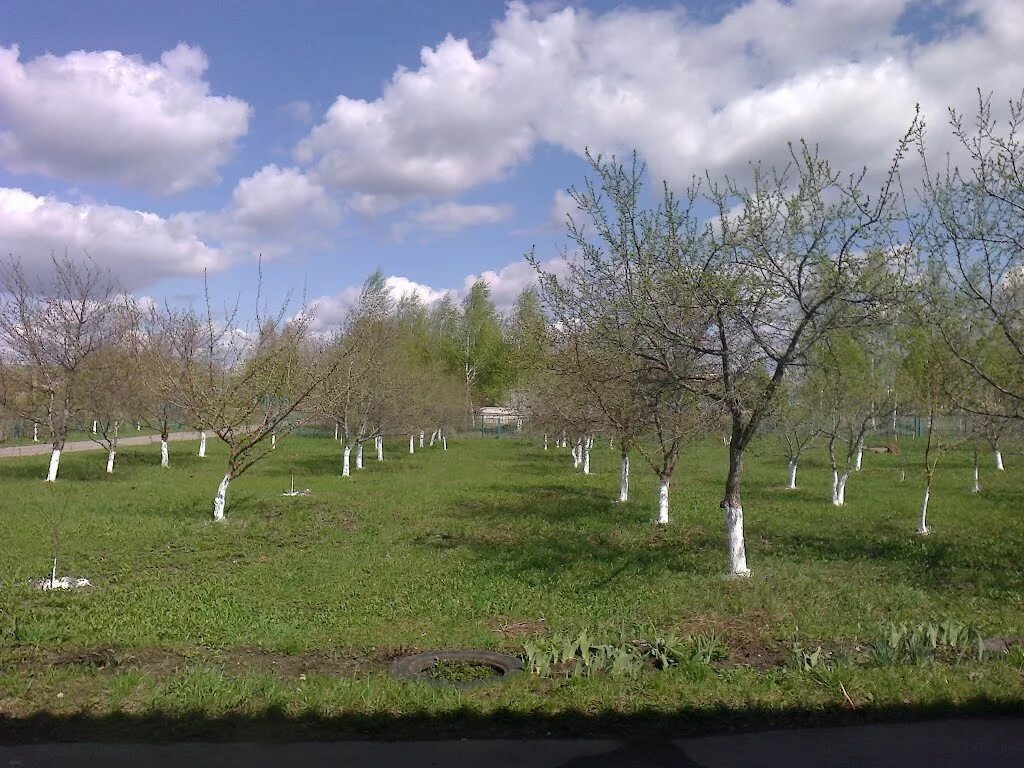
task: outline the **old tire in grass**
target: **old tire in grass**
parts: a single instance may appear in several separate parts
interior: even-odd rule
[[[394,661],[391,667],[392,674],[399,679],[409,681],[419,681],[435,687],[454,687],[462,689],[474,688],[499,682],[523,670],[523,663],[519,658],[486,650],[438,650],[420,653],[404,657]],[[492,678],[475,680],[453,680],[431,677],[425,674],[436,662],[443,662],[488,667],[496,673]]]

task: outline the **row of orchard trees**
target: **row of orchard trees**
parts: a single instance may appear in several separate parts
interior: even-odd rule
[[[121,290],[115,277],[88,258],[79,260],[54,257],[48,274],[30,274],[14,259],[0,267],[0,405],[12,417],[43,426],[52,449],[46,479],[55,482],[69,432],[83,423],[94,441],[106,448],[106,471],[113,474],[119,438],[129,425],[153,427],[161,434],[161,465],[169,465],[168,441],[172,423],[181,423],[200,433],[199,455],[205,457],[207,436],[215,436],[227,447],[228,461],[214,500],[214,519],[223,519],[229,484],[275,448],[278,438],[305,422],[333,427],[341,446],[341,474],[363,466],[363,446],[369,440],[382,461],[384,434],[409,434],[409,452],[414,451],[417,432],[422,447],[425,431],[446,446],[445,428],[466,424],[478,403],[499,401],[515,384],[526,348],[519,310],[506,321],[498,315],[485,282],[477,282],[460,304],[448,297],[427,308],[413,294],[394,300],[381,273],[372,274],[344,321],[323,332],[313,332],[313,315],[305,309],[289,315],[286,303],[268,317],[259,297],[252,317],[243,317],[237,306],[218,314],[208,294],[199,308],[138,302]]]
[[[969,415],[971,437],[987,436],[997,450],[999,433],[1024,415],[1024,165],[1018,131],[1024,121],[1024,96],[1010,104],[1008,121],[998,125],[985,98],[972,124],[951,112],[953,129],[962,146],[965,167],[930,170],[923,123],[915,120],[878,185],[869,187],[867,170],[850,174],[833,167],[813,146],[791,145],[789,163],[781,169],[754,163],[749,183],[705,175],[678,196],[666,184],[658,195],[644,190],[644,166],[588,155],[593,177],[571,193],[579,212],[568,217],[569,244],[562,273],[546,272],[532,253],[549,322],[552,363],[533,389],[532,409],[537,425],[572,443],[574,459],[587,472],[587,452],[595,432],[612,432],[622,450],[621,500],[628,496],[629,448],[636,448],[660,478],[658,522],[668,522],[670,481],[682,450],[694,438],[724,429],[729,459],[722,500],[731,574],[748,576],[743,520],[742,477],[747,448],[765,427],[773,426],[790,448],[790,484],[795,486],[800,452],[814,439],[824,440],[833,464],[833,504],[843,505],[848,477],[859,467],[868,429],[902,411],[921,415],[927,420],[920,533],[927,533],[928,500],[939,457],[951,445],[936,435],[937,418],[953,413]],[[901,173],[917,149],[923,181],[913,193],[904,190]]]

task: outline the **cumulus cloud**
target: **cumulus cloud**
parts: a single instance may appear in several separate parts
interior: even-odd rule
[[[22,63],[18,46],[0,49],[0,163],[15,172],[40,174],[70,180],[116,182],[162,194],[179,192],[217,179],[217,168],[229,158],[238,139],[247,133],[250,110],[247,103],[237,98],[211,95],[209,85],[202,77],[209,63],[201,49],[180,43],[154,63],[116,51],[75,51],[62,56],[47,54]]]
[[[339,206],[320,186],[296,168],[280,168],[272,163],[236,183],[229,203],[219,211],[182,213],[178,216],[188,220],[193,228],[203,236],[222,244],[231,252],[246,253],[259,252],[269,259],[290,251],[297,245],[322,244],[341,219]]]
[[[361,290],[361,286],[349,286],[337,294],[317,297],[309,303],[313,316],[313,331],[323,332],[341,324],[349,311],[355,304],[359,297]],[[392,299],[396,302],[409,295],[415,295],[422,303],[429,305],[448,295],[455,295],[456,292],[445,289],[435,289],[427,285],[415,282],[403,276],[392,275],[385,279],[385,285]]]
[[[578,218],[579,214],[578,206],[567,191],[558,188],[555,193],[551,208],[549,215],[549,222],[554,228],[563,229],[566,225],[567,217],[572,216]]]
[[[472,205],[447,202],[428,207],[413,214],[412,219],[419,224],[431,230],[445,234],[451,234],[470,227],[498,223],[511,217],[513,210],[510,205]]]
[[[0,248],[5,256],[11,254],[30,269],[47,264],[51,252],[62,253],[66,250],[72,257],[87,252],[99,265],[109,268],[127,288],[135,288],[162,277],[200,274],[204,269],[215,270],[227,267],[229,260],[227,254],[199,239],[188,220],[174,216],[166,219],[153,213],[100,204],[74,204],[47,197],[39,197],[18,188],[0,188]]]
[[[297,161],[315,167],[329,185],[375,195],[449,194],[501,178],[529,157],[539,141],[580,153],[585,149],[622,153],[638,147],[657,175],[680,185],[707,167],[720,172],[744,172],[749,160],[784,161],[787,141],[803,137],[818,143],[839,164],[885,166],[919,102],[934,125],[944,124],[946,105],[970,106],[977,85],[994,88],[1024,80],[1024,5],[1010,0],[971,0],[945,7],[947,26],[933,39],[922,41],[902,32],[901,21],[912,0],[750,0],[710,23],[691,17],[682,7],[669,10],[620,9],[599,15],[573,6],[553,11],[551,4],[510,3],[485,49],[476,55],[465,40],[447,37],[435,47],[422,49],[418,69],[398,69],[377,100],[339,98],[296,150]]]
[[[435,288],[425,284],[415,282],[403,276],[389,276],[384,281],[392,298],[396,301],[409,294],[415,294],[425,304],[429,305],[447,296],[459,301],[468,294],[473,284],[478,280],[486,280],[491,292],[491,297],[499,311],[506,312],[512,309],[519,294],[527,287],[536,283],[536,273],[532,266],[524,261],[517,261],[495,271],[488,270],[481,273],[466,275],[460,288]],[[357,286],[350,286],[336,294],[317,297],[309,303],[314,311],[314,330],[321,332],[339,325],[359,297],[361,288]],[[559,275],[564,274],[566,262],[561,257],[541,263],[543,270]]]

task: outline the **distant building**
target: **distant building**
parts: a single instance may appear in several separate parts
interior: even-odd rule
[[[523,419],[522,414],[512,408],[497,406],[485,406],[475,410],[475,427],[492,428],[500,426],[507,427],[513,427],[517,430],[522,429]]]

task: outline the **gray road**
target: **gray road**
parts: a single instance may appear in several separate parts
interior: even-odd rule
[[[28,456],[49,454],[52,448],[51,444],[44,442],[28,445],[0,448],[0,458],[20,456]],[[159,434],[119,438],[118,447],[150,444],[160,442]],[[64,452],[72,452],[102,449],[102,446],[90,440],[65,443]],[[168,435],[169,442],[199,439],[199,432],[175,432]]]
[[[455,768],[594,768],[666,766],[724,768],[828,766],[832,768],[956,767],[1019,768],[1024,765],[1024,718],[985,719],[971,719],[766,732],[666,740],[494,740],[411,742],[368,742],[362,741],[274,744],[237,743],[91,744],[46,744],[0,747],[0,768],[61,767],[102,768],[247,766],[255,768],[282,768],[288,766],[371,766],[379,768],[451,766]]]

